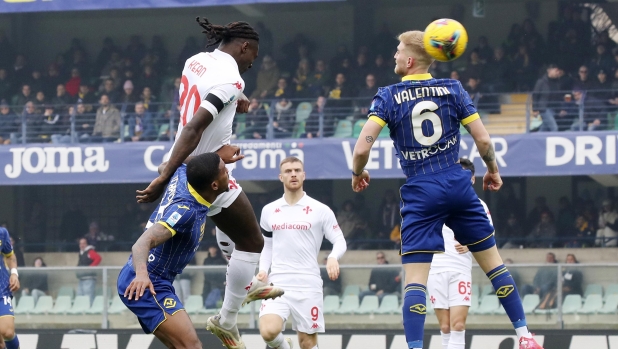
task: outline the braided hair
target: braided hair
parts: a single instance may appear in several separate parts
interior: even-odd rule
[[[207,36],[207,47],[219,44],[219,43],[226,44],[230,42],[235,38],[240,38],[254,40],[259,42],[259,34],[246,22],[241,21],[239,22],[231,22],[224,26],[220,25],[216,25],[209,22],[208,19],[197,17],[196,20],[199,25],[205,30],[201,31]]]

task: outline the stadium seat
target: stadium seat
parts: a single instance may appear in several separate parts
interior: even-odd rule
[[[506,312],[503,307],[501,303],[500,305],[494,312],[494,314],[499,315],[506,315]]]
[[[608,296],[606,296],[605,302],[603,306],[598,312],[598,313],[603,314],[614,314],[617,312],[618,306],[618,294],[612,294]]]
[[[471,295],[474,296],[478,297],[480,294],[480,289],[478,285],[479,284],[473,283],[471,289]]]
[[[606,289],[605,296],[606,300],[610,295],[618,295],[618,284],[609,284]]]
[[[477,287],[477,291],[475,294],[473,290],[473,292],[471,296],[471,305],[469,309],[469,313],[472,314],[473,314],[478,310],[479,304],[479,300],[478,285]]]
[[[562,310],[563,314],[574,314],[581,310],[582,306],[582,298],[580,295],[576,294],[575,295],[571,294],[566,296],[563,303]]]
[[[158,140],[161,140],[161,138],[165,138],[167,137],[167,133],[169,129],[169,123],[165,123],[160,125],[158,135]]]
[[[345,295],[343,299],[342,303],[339,309],[335,311],[335,314],[354,314],[357,310],[359,307],[359,297],[356,295]]]
[[[493,294],[494,292],[494,290],[493,285],[489,284],[488,284],[483,287],[481,295],[481,299],[485,297],[486,295]]]
[[[343,295],[344,297],[348,295],[357,295],[357,297],[360,293],[360,286],[356,285],[347,285],[344,290]]]
[[[15,308],[15,314],[26,314],[31,313],[35,306],[34,298],[31,296],[21,296],[17,305]]]
[[[53,300],[51,296],[40,296],[38,300],[35,307],[30,313],[33,314],[46,314],[50,312],[53,308]]]
[[[220,309],[221,308],[205,308],[203,307],[198,310],[198,314],[214,314],[212,315],[219,313]]]
[[[478,308],[475,313],[478,314],[491,314],[495,312],[498,308],[500,304],[497,296],[495,295],[486,295],[482,300]]]
[[[244,122],[237,122],[236,125],[235,134],[237,135],[237,139],[245,139],[245,135],[240,135],[245,131],[246,127],[246,123]]]
[[[255,301],[246,305],[239,310],[239,314],[250,314],[251,312],[251,307],[254,306],[255,312],[257,314],[258,314],[261,306],[262,300],[259,300]]]
[[[399,305],[398,296],[396,295],[388,295],[384,296],[380,305],[380,306],[376,312],[376,313],[381,314],[394,314],[398,312],[396,311],[401,310],[401,309]]]
[[[591,284],[587,285],[584,295],[585,300],[589,295],[597,294],[595,295],[603,295],[603,289],[601,285],[599,284]]]
[[[111,304],[108,310],[109,315],[110,314],[119,314],[123,312],[128,310],[127,308],[118,295],[113,295]]]
[[[378,136],[378,138],[389,138],[390,136],[390,131],[387,125],[385,125],[382,129]]]
[[[55,303],[53,309],[49,312],[52,314],[63,314],[67,312],[71,307],[71,297],[67,296],[58,296]]]
[[[578,313],[583,314],[595,314],[600,310],[603,308],[603,303],[602,296],[599,294],[589,294],[585,299],[585,301],[581,309]]]
[[[302,102],[300,103],[299,103],[296,109],[296,115],[295,120],[297,124],[305,121],[308,119],[312,111],[312,104],[309,102]]]
[[[189,314],[198,314],[199,310],[203,308],[204,300],[203,302],[203,297],[200,295],[191,295],[185,300],[184,305],[185,311]]]
[[[364,297],[359,307],[355,313],[362,314],[371,314],[375,313],[378,309],[379,305],[379,301],[377,296],[373,296],[369,295]]]
[[[349,120],[339,120],[337,124],[334,135],[332,136],[335,138],[348,138],[352,136],[352,122]]]
[[[324,314],[334,314],[335,311],[339,309],[340,303],[340,301],[339,296],[335,295],[329,295],[324,298]]]
[[[357,121],[354,124],[353,131],[353,135],[351,135],[355,138],[358,138],[359,134],[360,136],[361,131],[364,126],[366,122],[366,120],[362,119]]]
[[[91,307],[84,312],[87,314],[101,314],[103,313],[104,301],[103,296],[96,296],[93,302]]]
[[[88,296],[76,296],[75,300],[72,307],[66,312],[69,314],[85,314],[85,313],[89,308],[90,310],[90,297]]]
[[[69,286],[63,286],[59,288],[57,296],[59,297],[62,296],[69,296],[72,300],[74,296],[74,291],[73,287]]]
[[[524,298],[522,303],[525,315],[526,314],[532,314],[540,302],[540,298],[539,295],[535,294],[529,294],[524,297]]]

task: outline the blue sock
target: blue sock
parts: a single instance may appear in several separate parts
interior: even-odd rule
[[[403,305],[403,322],[406,339],[409,348],[423,348],[424,327],[426,314],[426,285],[411,283],[406,286]]]
[[[527,326],[524,312],[521,300],[517,289],[513,279],[510,273],[504,265],[500,265],[486,274],[492,283],[500,302],[507,314],[516,329]]]
[[[5,343],[6,349],[19,349],[19,342],[18,337],[16,334],[13,339],[9,340],[5,340]]]

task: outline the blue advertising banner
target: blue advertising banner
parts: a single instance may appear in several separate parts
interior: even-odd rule
[[[37,144],[0,146],[0,185],[69,184],[127,183],[142,183],[151,181],[156,175],[157,167],[171,147],[169,142],[141,142],[135,143],[85,144],[67,145]],[[575,133],[538,133],[493,137],[497,158],[502,176],[608,175],[618,174],[617,151],[618,132],[579,132]],[[315,139],[255,141],[236,141],[246,158],[234,165],[233,176],[239,180],[273,180],[277,178],[279,161],[288,156],[296,156],[304,161],[308,179],[349,179],[355,139],[330,139]],[[372,178],[403,178],[396,156],[392,140],[379,138],[375,143],[366,168],[370,171]],[[461,142],[460,156],[471,159],[477,167],[477,174],[482,175],[483,162],[471,137],[463,136]]]
[[[133,0],[129,1],[123,0],[82,0],[78,1],[72,0],[0,0],[0,13],[35,12],[62,11],[87,10],[133,9],[150,8],[198,7],[215,6],[240,5],[245,4],[280,3],[310,2],[327,1],[346,1],[344,0]]]

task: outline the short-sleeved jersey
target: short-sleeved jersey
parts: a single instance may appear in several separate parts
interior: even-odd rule
[[[7,267],[4,261],[4,257],[10,257],[14,253],[12,245],[11,246],[10,236],[7,229],[0,227],[0,251],[2,254],[2,260],[0,263],[0,297],[5,296],[12,296],[12,293],[9,288],[9,284],[10,272]]]
[[[479,118],[477,111],[467,92],[463,88],[459,81],[451,79],[435,79],[429,74],[417,74],[404,77],[400,83],[380,88],[374,98],[369,111],[369,118],[383,126],[388,125],[391,137],[404,174],[408,177],[438,172],[456,164],[459,158],[460,125],[465,125]]]
[[[444,241],[445,253],[441,254],[435,254],[431,263],[430,275],[431,274],[446,272],[457,272],[468,275],[471,275],[472,261],[471,251],[460,255],[455,248],[455,244],[459,243],[455,239],[454,232],[444,224],[442,231]],[[479,199],[487,215],[491,224],[494,225],[487,205],[483,201]]]
[[[193,189],[186,179],[186,165],[181,165],[175,173],[167,187],[161,202],[151,216],[147,228],[155,224],[160,224],[171,232],[172,237],[160,245],[150,250],[148,261],[148,273],[155,280],[160,278],[171,281],[179,274],[193,258],[203,237],[206,219],[210,204]],[[127,262],[132,265],[132,255]]]
[[[339,236],[343,236],[332,210],[322,203],[310,197],[306,193],[295,205],[289,205],[283,197],[265,206],[261,214],[260,225],[265,232],[272,232],[272,262],[268,281],[286,290],[290,290],[314,292],[322,292],[322,282],[317,258],[324,236],[333,243]]]
[[[187,60],[184,66],[180,89],[180,118],[176,140],[180,137],[184,127],[193,117],[200,107],[213,106],[208,102],[204,102],[209,93],[217,96],[224,104],[223,109],[214,116],[214,120],[205,130],[198,145],[191,155],[197,155],[208,152],[214,152],[224,145],[230,143],[232,132],[233,119],[235,114],[236,104],[246,85],[240,75],[237,63],[230,55],[219,50],[210,53],[204,52],[196,54]]]

